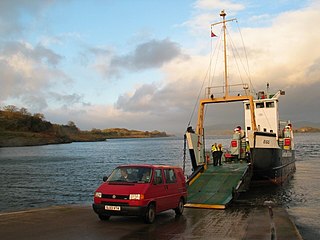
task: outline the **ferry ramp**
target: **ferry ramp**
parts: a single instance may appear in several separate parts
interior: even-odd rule
[[[228,204],[237,196],[239,192],[245,189],[251,177],[248,163],[242,163],[239,162],[235,163],[226,163],[220,166],[215,166],[209,165],[204,168],[203,172],[199,172],[198,174],[188,181],[188,200],[184,207],[206,208],[221,209],[225,209]]]

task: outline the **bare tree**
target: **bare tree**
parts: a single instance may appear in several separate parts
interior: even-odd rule
[[[38,119],[44,120],[45,118],[44,114],[40,113],[36,113],[32,115],[34,116],[32,117],[40,118]]]

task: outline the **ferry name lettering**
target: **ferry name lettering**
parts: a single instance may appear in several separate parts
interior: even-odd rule
[[[263,140],[263,144],[270,144],[270,140]]]

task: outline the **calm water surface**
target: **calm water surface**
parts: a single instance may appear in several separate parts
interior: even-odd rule
[[[120,164],[135,163],[145,163],[166,164],[183,166],[183,138],[158,138],[156,139],[133,139],[109,140],[105,142],[87,143],[78,143],[30,147],[8,148],[0,148],[0,212],[6,212],[57,205],[70,204],[91,204],[94,190],[101,182],[104,175],[109,175],[113,168]],[[245,199],[252,204],[263,204],[264,200],[272,200],[286,208],[305,239],[320,239],[320,134],[300,134],[295,136],[297,162],[296,163],[297,170],[292,180],[285,186],[271,189],[261,188],[250,189],[249,193],[244,195]],[[221,142],[224,146],[228,145],[229,139],[221,136],[216,142]],[[190,160],[186,161],[186,172],[190,174]],[[211,139],[206,142],[207,147],[212,144]]]

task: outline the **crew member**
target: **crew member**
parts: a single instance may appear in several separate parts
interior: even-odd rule
[[[223,152],[222,145],[223,144],[219,144],[218,147],[218,162],[220,166],[222,165],[221,160]]]
[[[217,166],[218,162],[218,160],[219,156],[217,143],[215,143],[212,145],[211,152],[212,152],[213,164],[215,166]]]
[[[235,133],[239,134],[240,138],[238,139],[241,139],[245,137],[244,133],[241,128],[241,126],[237,126],[234,130],[234,134]]]
[[[250,146],[249,141],[246,141],[246,158],[247,162],[250,162],[251,157],[250,154],[251,154],[250,150]]]

